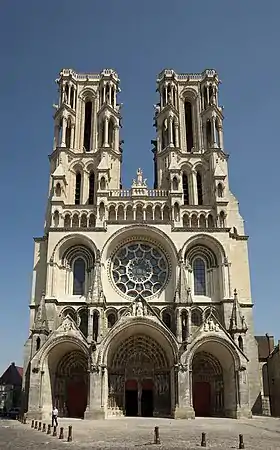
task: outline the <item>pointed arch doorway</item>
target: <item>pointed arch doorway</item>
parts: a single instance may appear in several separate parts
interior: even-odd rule
[[[165,351],[158,342],[149,336],[142,334],[135,334],[123,340],[111,354],[108,359],[108,387],[109,391],[108,400],[108,409],[112,411],[119,410],[123,415],[132,416],[153,417],[151,416],[165,417],[171,415],[170,367]]]

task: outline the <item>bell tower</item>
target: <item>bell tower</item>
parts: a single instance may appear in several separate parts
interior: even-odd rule
[[[120,91],[118,74],[113,69],[106,69],[97,74],[79,74],[70,69],[62,69],[56,82],[58,86],[58,103],[53,105],[55,110],[54,117],[54,134],[53,151],[50,157],[51,172],[49,188],[49,199],[46,218],[46,228],[52,226],[56,228],[66,227],[93,227],[96,223],[96,212],[97,198],[109,189],[120,189],[120,184],[122,152],[119,135],[121,125],[120,106],[117,102],[117,96]],[[67,209],[75,207],[83,210],[84,216],[78,211],[76,215],[67,215]]]

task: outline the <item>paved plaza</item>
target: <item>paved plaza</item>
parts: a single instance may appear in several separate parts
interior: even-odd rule
[[[73,426],[73,443],[68,443],[66,437],[62,440],[30,428],[30,422],[25,425],[16,421],[0,420],[0,449],[28,449],[32,450],[43,449],[104,449],[108,448],[115,449],[176,449],[196,449],[201,446],[201,433],[206,432],[207,448],[216,449],[231,449],[238,448],[238,434],[244,434],[245,449],[264,450],[280,449],[280,419],[274,418],[257,417],[250,420],[234,420],[228,419],[202,418],[186,421],[164,419],[128,418],[119,418],[103,421],[91,421],[60,419],[59,427],[67,429],[69,424]],[[159,427],[161,444],[157,445],[153,444],[153,433],[155,425]]]

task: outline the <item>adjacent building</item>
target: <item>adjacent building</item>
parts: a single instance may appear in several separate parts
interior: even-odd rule
[[[0,378],[0,412],[5,414],[9,412],[13,408],[19,408],[21,405],[22,378],[23,374],[23,367],[16,366],[13,361],[5,371]]]
[[[114,70],[106,69],[99,73],[79,73],[64,68],[56,81],[59,89],[58,105],[54,105],[54,141],[50,161],[49,192],[43,236],[35,238],[32,294],[30,304],[30,332],[25,347],[24,379],[25,409],[30,417],[40,419],[49,417],[53,404],[58,407],[60,415],[95,419],[126,415],[184,418],[199,416],[251,417],[253,409],[259,407],[260,385],[257,344],[254,335],[247,243],[243,220],[239,212],[238,201],[230,190],[228,174],[228,155],[224,146],[223,129],[223,109],[219,103],[219,79],[216,70],[206,70],[201,73],[178,74],[172,70],[162,70],[157,79],[158,103],[154,105],[156,137],[153,141],[154,187],[149,187],[142,170],[138,169],[131,186],[125,189],[121,182],[122,144],[120,137],[122,105],[118,102],[119,76]]]

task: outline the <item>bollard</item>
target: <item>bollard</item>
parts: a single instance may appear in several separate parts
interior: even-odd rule
[[[34,429],[37,429],[38,427],[38,423],[39,422],[35,421]]]
[[[53,431],[53,435],[54,437],[57,436],[57,429],[56,428],[58,427],[54,426]]]
[[[241,434],[239,434],[239,449],[243,449],[245,448],[244,444],[243,435]]]
[[[160,444],[159,428],[157,425],[154,429],[154,444]]]
[[[201,447],[206,447],[206,433],[202,433]]]
[[[62,426],[60,429],[59,439],[64,439],[64,429]]]
[[[34,418],[31,422],[31,428],[34,428]]]
[[[40,426],[42,425],[40,420],[38,426],[38,431],[41,431],[42,427]]]
[[[46,432],[46,425],[44,422],[43,425],[42,432]]]
[[[51,434],[51,425],[49,424],[47,429],[47,433],[48,435]]]
[[[69,426],[68,429],[68,436],[67,440],[68,442],[72,442],[72,426]]]
[[[23,420],[23,424],[26,424],[27,422],[26,416],[24,414]]]

